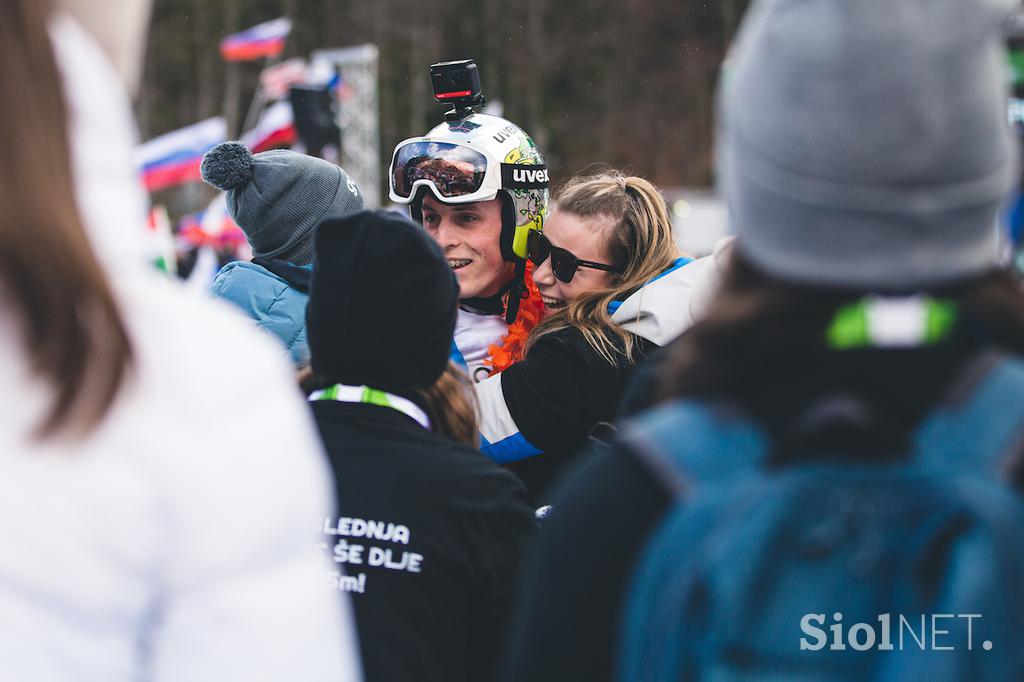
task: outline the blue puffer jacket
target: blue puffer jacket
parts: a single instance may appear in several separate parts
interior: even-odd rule
[[[307,339],[305,315],[308,298],[308,280],[312,266],[300,267],[278,260],[267,264],[274,272],[259,264],[251,262],[237,261],[225,265],[217,275],[210,289],[211,296],[229,301],[257,322],[258,326],[274,334],[285,346],[297,366],[308,365],[310,355]]]

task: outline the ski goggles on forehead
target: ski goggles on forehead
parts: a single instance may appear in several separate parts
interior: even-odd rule
[[[530,230],[527,240],[527,257],[535,266],[539,266],[550,257],[552,272],[555,278],[564,283],[570,283],[579,267],[583,267],[622,274],[624,269],[609,265],[580,259],[566,249],[553,246],[542,232],[535,230]]]
[[[491,163],[485,154],[464,144],[412,140],[401,144],[395,151],[390,173],[391,199],[397,203],[409,203],[414,197],[418,187],[429,186],[439,200],[460,203],[489,200],[494,198],[502,185],[497,163]]]

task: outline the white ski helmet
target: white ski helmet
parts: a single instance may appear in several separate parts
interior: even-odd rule
[[[516,125],[502,118],[472,112],[463,118],[442,123],[423,136],[405,140],[396,146],[390,168],[390,199],[396,203],[409,205],[413,218],[418,222],[422,221],[421,202],[427,188],[443,203],[454,204],[491,200],[498,197],[503,198],[502,227],[500,242],[502,257],[509,262],[526,261],[527,241],[530,230],[541,230],[548,209],[549,185],[548,173],[543,156],[531,137]]]

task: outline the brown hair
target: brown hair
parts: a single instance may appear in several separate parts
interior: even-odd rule
[[[479,446],[479,419],[477,403],[471,382],[463,369],[450,362],[441,376],[432,386],[417,391],[425,404],[427,414],[431,422],[433,430],[454,442],[470,446],[475,448]],[[300,387],[307,395],[319,389],[323,389],[340,382],[332,378],[315,375],[309,366],[297,372],[297,380]]]
[[[75,202],[65,105],[58,70],[46,27],[52,4],[45,0],[7,0],[0,4],[0,121],[0,146],[4,151],[4,163],[0,165],[0,281],[6,301],[20,320],[22,343],[33,372],[53,388],[55,395],[50,409],[35,433],[43,439],[71,427],[86,433],[106,415],[129,371],[133,355],[128,333],[103,272],[87,240]]]
[[[607,171],[594,175],[573,177],[557,190],[555,197],[555,210],[610,223],[606,230],[608,237],[608,258],[611,264],[621,269],[623,274],[613,275],[611,287],[585,293],[570,302],[566,308],[545,319],[534,328],[526,347],[527,352],[537,340],[558,330],[573,327],[580,331],[589,345],[610,363],[614,364],[617,354],[635,361],[634,337],[612,321],[607,307],[612,301],[624,299],[672,265],[679,253],[672,231],[672,225],[665,201],[655,186],[643,178],[625,175],[618,171]]]
[[[785,372],[786,366],[795,368],[810,354],[823,348],[826,330],[840,307],[863,297],[867,292],[829,289],[785,282],[766,275],[734,252],[727,266],[719,289],[710,304],[707,315],[690,329],[669,351],[658,395],[662,401],[680,397],[714,398],[735,395],[744,386],[758,383],[766,371]],[[1024,356],[1024,291],[1018,278],[1008,270],[992,271],[971,280],[930,290],[929,294],[952,301],[977,329],[986,335],[993,345],[1007,352]]]
[[[479,447],[479,421],[478,408],[472,384],[465,371],[450,362],[448,367],[436,383],[428,388],[419,391],[427,403],[427,411],[435,430],[455,442],[476,448]]]

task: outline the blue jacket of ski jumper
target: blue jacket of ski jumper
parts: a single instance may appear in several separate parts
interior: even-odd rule
[[[251,262],[237,261],[225,265],[216,276],[210,290],[212,296],[231,302],[264,329],[276,336],[288,351],[294,363],[298,366],[308,365],[310,355],[307,338],[305,313],[309,295],[295,284],[295,277],[289,276],[290,281],[261,265]],[[311,273],[311,266],[301,267],[277,261],[275,270],[282,272],[286,268],[307,273]]]

